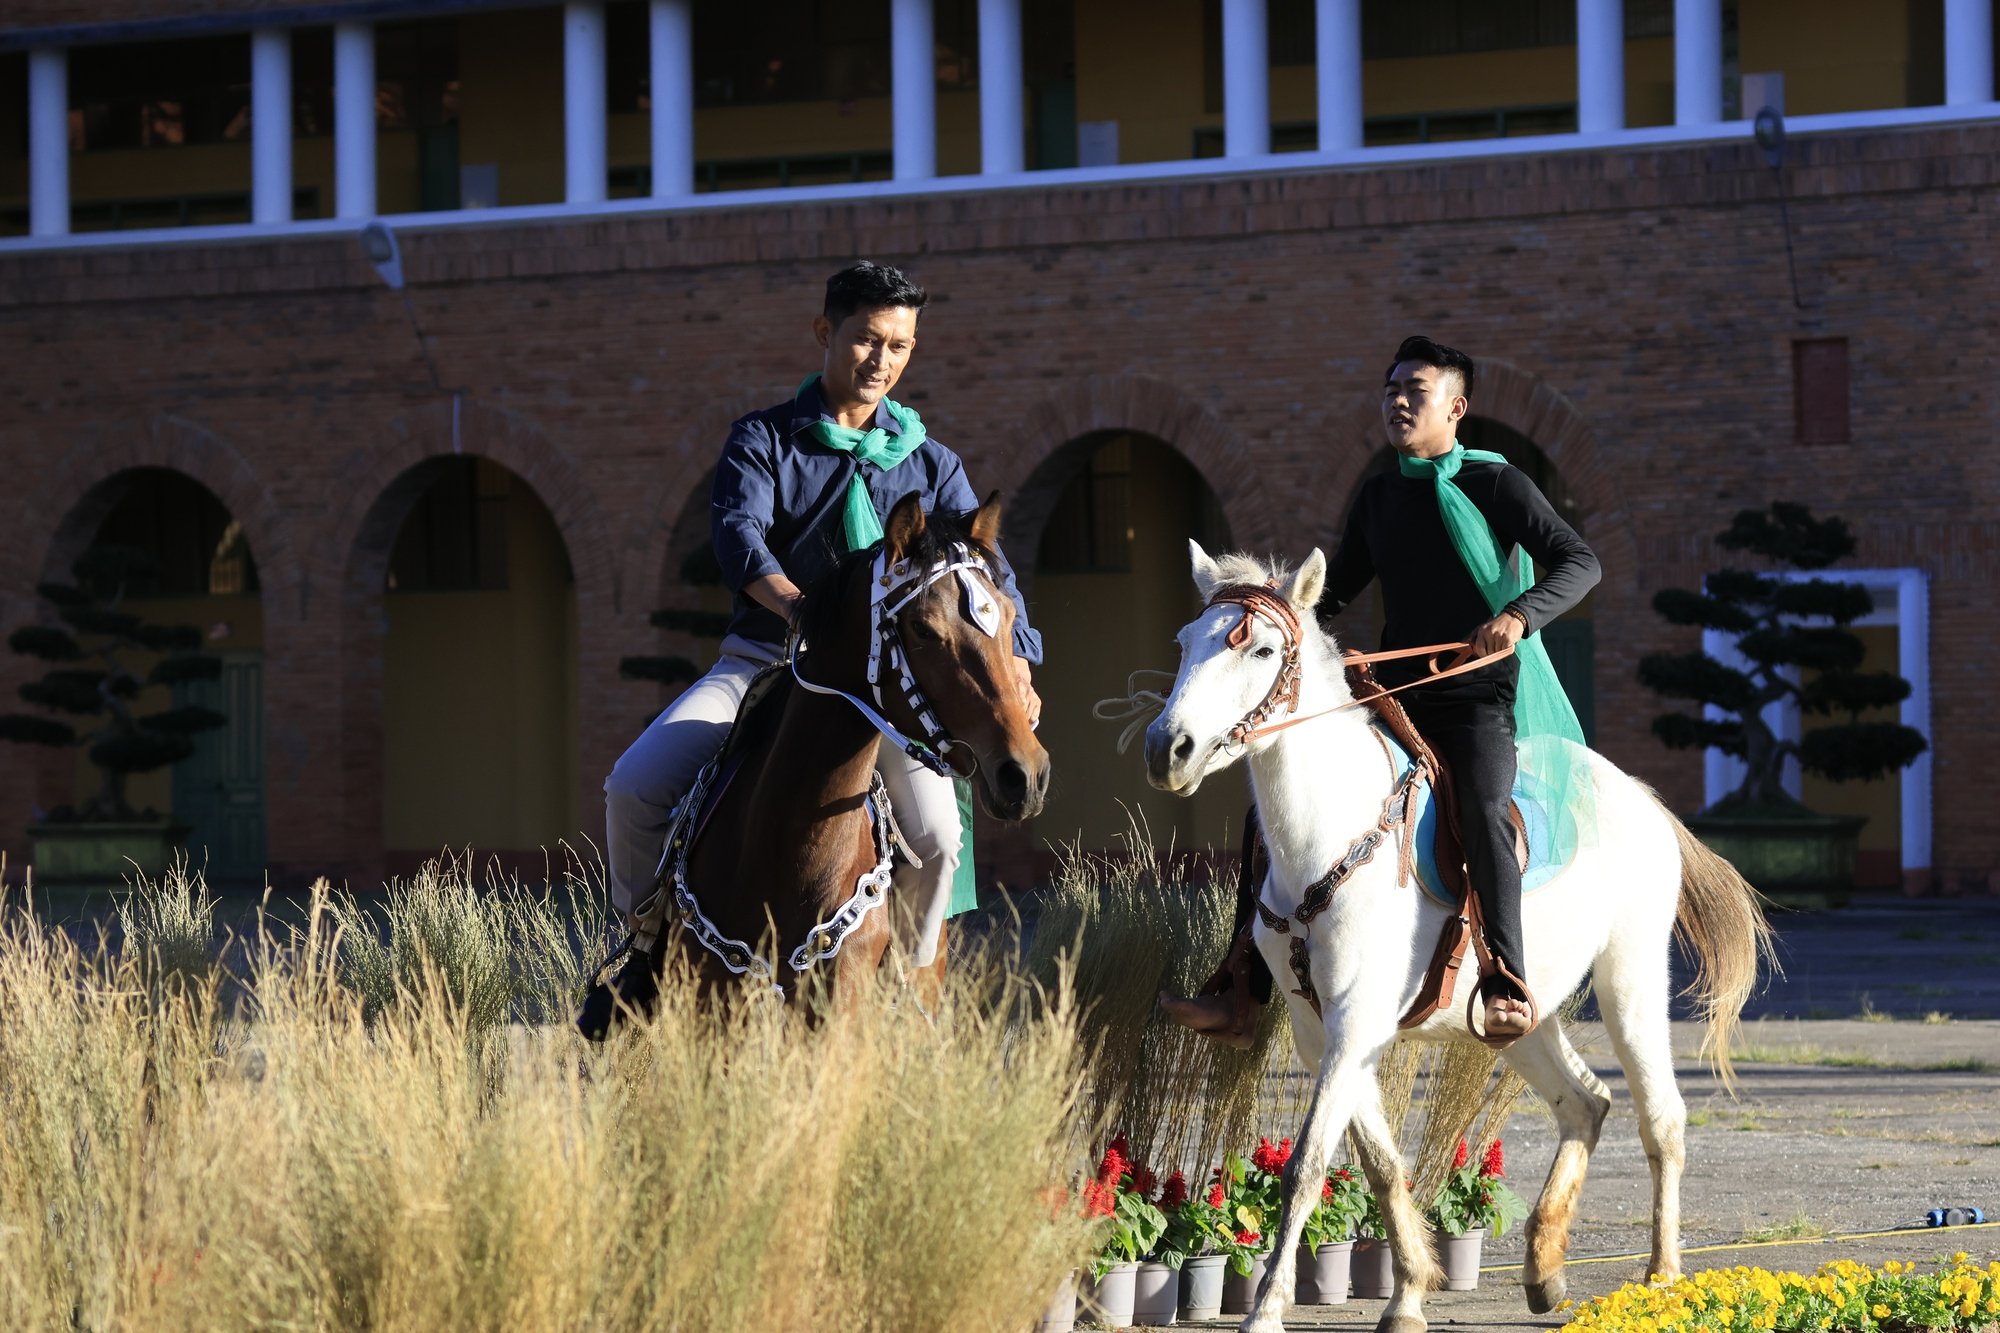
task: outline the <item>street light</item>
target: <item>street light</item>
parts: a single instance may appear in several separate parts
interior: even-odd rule
[[[406,288],[399,244],[393,230],[381,220],[371,220],[357,235],[362,252],[388,287],[398,293],[429,373],[433,388],[440,393],[445,392],[438,369]],[[461,453],[460,431],[462,394],[452,390],[452,451],[454,455]]]
[[[1781,225],[1784,235],[1789,275],[1796,309],[1803,309],[1799,286],[1789,221],[1788,204],[1782,173],[1785,145],[1785,133],[1783,113],[1767,104],[1755,114],[1753,128],[1753,137],[1773,173],[1781,214]]]

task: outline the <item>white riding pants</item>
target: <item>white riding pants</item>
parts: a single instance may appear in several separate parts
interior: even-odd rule
[[[633,906],[650,892],[658,872],[672,810],[707,762],[720,750],[754,675],[777,656],[769,646],[730,636],[716,665],[674,700],[621,756],[605,781],[607,870],[612,905],[636,931],[649,937],[658,931],[659,921],[636,922],[631,917]],[[899,827],[923,865],[917,870],[898,860],[891,898],[900,920],[915,921],[916,933],[901,940],[920,966],[932,961],[964,840],[953,781],[884,746],[878,766]]]

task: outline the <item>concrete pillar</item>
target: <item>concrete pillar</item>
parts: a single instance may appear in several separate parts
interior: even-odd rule
[[[36,48],[29,53],[29,85],[30,231],[33,236],[59,236],[69,233],[70,223],[67,55],[65,48]]]
[[[1578,128],[1583,133],[1605,133],[1625,128],[1624,36],[1622,0],[1576,0]]]
[[[289,29],[277,28],[254,31],[251,44],[252,142],[252,220],[259,224],[291,222],[293,179],[292,146],[291,42]]]
[[[375,216],[377,204],[376,123],[376,87],[373,25],[365,23],[340,23],[334,29],[335,215],[342,219],[366,219]]]
[[[1269,77],[1266,0],[1222,0],[1222,18],[1224,117],[1224,155],[1231,158],[1264,156],[1270,152]]]
[[[669,198],[691,194],[694,189],[694,91],[691,0],[652,0],[650,11],[650,81],[652,153],[652,197]]]
[[[606,46],[604,8],[602,0],[572,0],[564,6],[564,114],[566,201],[572,204],[602,203],[607,193],[607,131]]]
[[[1675,124],[1684,126],[1714,124],[1722,119],[1722,55],[1721,0],[1674,0],[1675,49]]]
[[[893,174],[895,180],[920,180],[936,176],[936,114],[934,33],[932,0],[892,0],[891,60],[892,64]]]
[[[1947,105],[1979,104],[1994,100],[1993,0],[1945,0],[1945,77]]]
[[[988,175],[1013,174],[1024,170],[1025,119],[1023,93],[1024,86],[1020,0],[979,0],[978,20],[981,145],[981,172]]]
[[[1363,146],[1363,71],[1360,0],[1316,0],[1315,24],[1318,122],[1318,146],[1322,151],[1356,149]]]

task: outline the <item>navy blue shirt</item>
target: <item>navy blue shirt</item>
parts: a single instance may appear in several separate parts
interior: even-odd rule
[[[780,645],[787,635],[784,620],[746,595],[744,587],[759,578],[781,573],[803,589],[833,568],[846,550],[843,516],[850,478],[861,469],[878,514],[884,522],[896,503],[913,492],[921,495],[924,511],[941,510],[959,517],[971,514],[980,504],[955,453],[930,437],[895,467],[884,470],[829,447],[806,432],[827,414],[816,379],[791,400],[746,416],[733,425],[716,472],[712,498],[712,540],[725,581],[737,596],[728,633],[762,644]],[[1011,569],[1003,554],[1001,591],[1015,603],[1013,642],[1015,654],[1038,664],[1043,654],[1040,634],[1031,627]],[[886,408],[878,406],[874,424],[894,434],[901,432]]]

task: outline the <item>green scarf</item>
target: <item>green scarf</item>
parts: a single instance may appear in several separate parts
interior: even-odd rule
[[[865,431],[844,426],[824,418],[813,423],[807,431],[826,447],[854,456],[858,461],[886,471],[900,464],[923,443],[926,437],[922,418],[914,411],[886,398],[883,405],[901,433],[892,433],[878,426]],[[844,514],[844,529],[849,551],[860,550],[879,542],[885,533],[863,474],[858,467],[849,485]],[[799,394],[821,378],[816,372],[800,384]]]
[[[1577,718],[1537,632],[1525,636],[1515,648],[1520,668],[1514,710],[1521,771],[1531,794],[1547,798],[1554,827],[1554,845],[1549,850],[1558,863],[1566,862],[1577,848],[1579,830],[1595,823],[1586,814],[1588,794],[1582,790],[1580,752],[1561,742],[1586,743]],[[1533,586],[1532,562],[1524,551],[1505,552],[1481,512],[1453,480],[1466,461],[1508,464],[1500,453],[1465,449],[1455,442],[1450,452],[1431,460],[1399,456],[1399,470],[1404,477],[1434,481],[1441,517],[1460,559],[1494,616]]]

